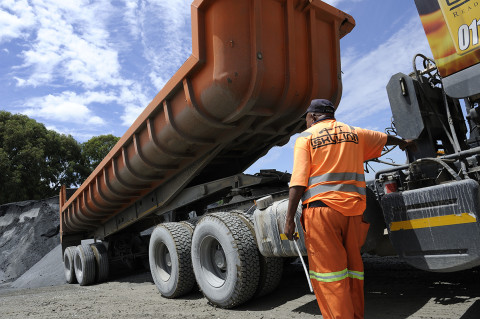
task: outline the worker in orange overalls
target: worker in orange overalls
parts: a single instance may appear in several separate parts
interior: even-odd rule
[[[362,215],[366,207],[366,186],[363,165],[364,161],[380,156],[384,145],[399,145],[402,150],[415,144],[410,140],[405,140],[379,132],[353,127],[337,121],[334,116],[335,108],[330,101],[322,99],[314,99],[307,110],[306,117],[307,128],[296,140],[294,151],[294,166],[290,183],[289,202],[284,232],[289,240],[293,240],[295,227],[294,217],[301,198],[303,206],[302,222],[308,256],[310,278],[323,318],[328,319],[356,319],[364,318],[364,271],[360,250],[365,240],[369,225],[362,220]]]

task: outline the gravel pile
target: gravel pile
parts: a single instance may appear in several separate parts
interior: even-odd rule
[[[61,245],[59,245],[47,254],[37,263],[16,280],[8,285],[12,288],[34,288],[52,286],[56,286],[66,284],[65,280],[64,269],[62,261],[62,252]]]
[[[58,197],[51,198],[37,201],[28,201],[6,204],[0,206],[0,285],[13,282],[48,254],[60,244],[59,233],[59,204]],[[56,263],[61,266],[62,260],[60,248],[60,252],[50,254],[48,261],[52,264]],[[30,278],[40,277],[39,273]]]

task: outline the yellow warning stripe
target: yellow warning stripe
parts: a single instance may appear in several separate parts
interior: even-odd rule
[[[281,240],[288,240],[288,237],[283,233],[281,233],[280,236]],[[298,238],[299,236],[298,232],[295,232],[293,235],[294,238]]]
[[[425,228],[453,225],[471,223],[476,223],[476,217],[467,213],[463,213],[460,215],[451,215],[432,217],[428,218],[416,219],[404,221],[392,222],[390,225],[390,231],[407,230]]]

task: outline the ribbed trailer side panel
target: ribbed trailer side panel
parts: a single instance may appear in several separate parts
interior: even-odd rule
[[[192,54],[143,112],[91,175],[67,201],[64,193],[60,198],[61,235],[93,231],[152,191],[172,180],[186,178],[184,182],[178,184],[178,191],[189,183],[201,183],[240,173],[272,147],[286,143],[291,135],[301,130],[302,123],[299,118],[312,98],[329,98],[338,105],[341,94],[341,80],[339,40],[355,26],[352,17],[318,0],[197,0],[192,3]],[[194,166],[196,174],[184,174]],[[160,201],[155,205],[165,204]]]

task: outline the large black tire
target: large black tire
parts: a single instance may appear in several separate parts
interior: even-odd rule
[[[75,250],[74,262],[76,279],[81,286],[93,284],[95,280],[95,259],[94,254],[89,244],[83,244],[77,246]]]
[[[95,243],[90,245],[95,257],[96,273],[95,282],[99,283],[103,282],[107,280],[109,275],[109,270],[108,253],[106,248],[103,243]]]
[[[187,225],[179,223],[165,223],[156,227],[152,233],[150,238],[149,249],[149,260],[150,270],[154,281],[160,293],[167,298],[174,298],[185,294],[191,291],[195,284],[195,279],[192,268],[191,257],[191,244],[192,236],[191,229]]]
[[[265,296],[275,290],[278,286],[281,280],[283,272],[283,266],[284,262],[283,258],[279,257],[264,257],[259,252],[260,277],[258,286],[254,296],[259,297]],[[240,211],[232,211],[236,214],[245,219],[255,238],[256,238],[255,234],[254,221],[253,215],[246,212]]]
[[[192,235],[194,230],[194,229],[196,225],[200,219],[200,217],[195,217],[188,220],[182,221],[180,223],[185,225],[189,227],[191,231]]]
[[[255,296],[258,297],[264,296],[274,291],[278,286],[282,278],[284,260],[280,257],[265,257],[260,254],[260,275],[259,284]]]
[[[71,246],[65,249],[63,257],[64,266],[64,270],[66,281],[67,283],[72,284],[77,283],[74,267],[74,261],[75,247]]]
[[[244,218],[232,213],[214,213],[206,216],[199,221],[195,228],[192,240],[192,262],[197,282],[204,296],[213,304],[223,308],[231,308],[239,305],[249,300],[255,293],[258,285],[260,272],[259,261],[259,254],[256,244],[254,235]]]

